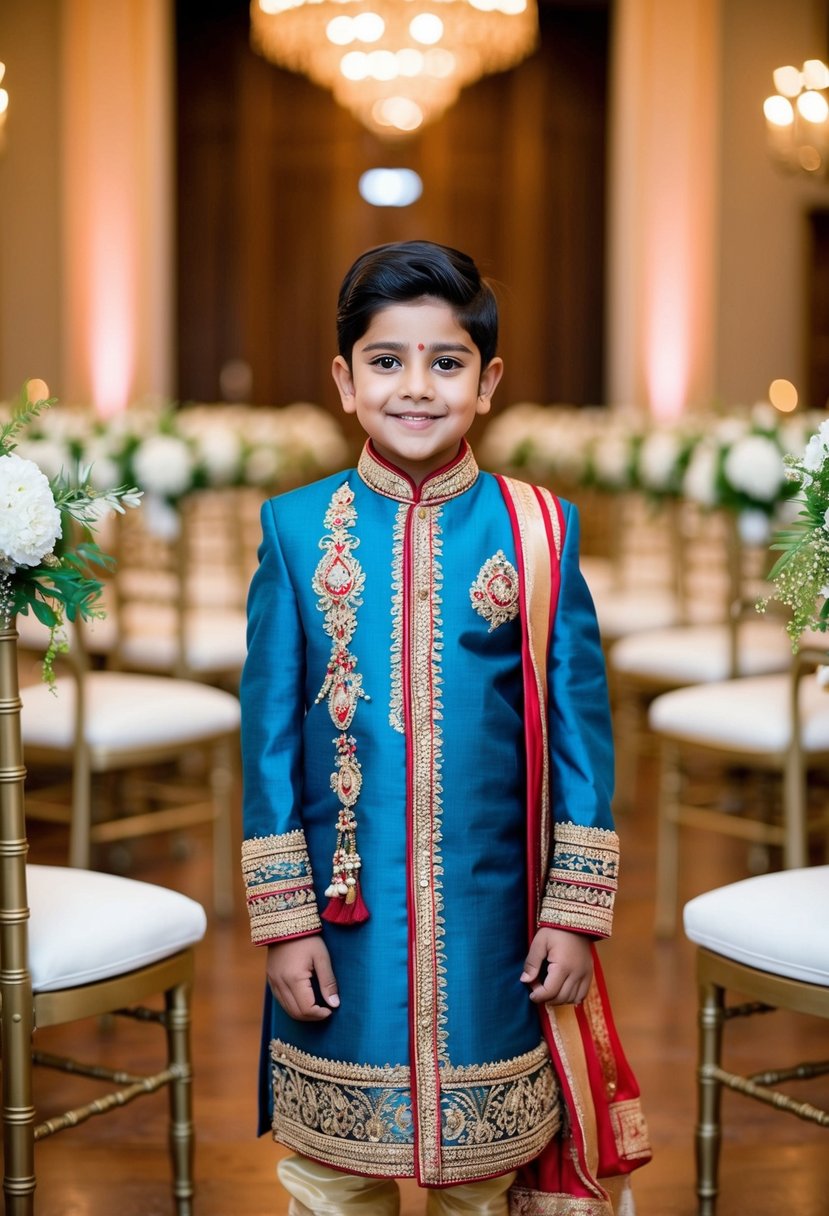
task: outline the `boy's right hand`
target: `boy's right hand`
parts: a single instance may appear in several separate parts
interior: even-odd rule
[[[288,1015],[299,1021],[325,1020],[340,1003],[329,953],[322,937],[315,935],[269,945],[267,949],[267,976],[273,995]],[[318,1004],[312,980],[314,975],[325,1005]]]

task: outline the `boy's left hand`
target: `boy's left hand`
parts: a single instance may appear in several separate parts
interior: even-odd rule
[[[580,1004],[586,997],[593,976],[593,963],[590,938],[577,933],[544,927],[538,930],[531,944],[520,980],[530,986],[530,1000],[536,1003],[550,1002],[557,1005]],[[542,973],[546,963],[546,974]]]

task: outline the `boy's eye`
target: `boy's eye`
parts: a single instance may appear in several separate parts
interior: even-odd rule
[[[382,355],[372,361],[372,364],[384,370],[392,370],[398,365],[398,361],[396,357],[389,355]]]
[[[458,360],[453,357],[447,356],[443,356],[436,360],[435,366],[442,371],[451,371],[461,366]]]

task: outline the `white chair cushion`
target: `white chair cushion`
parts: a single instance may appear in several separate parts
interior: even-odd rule
[[[636,633],[622,639],[614,645],[609,657],[611,668],[622,673],[663,680],[667,683],[686,684],[724,680],[729,677],[728,631],[721,625],[701,625]],[[747,622],[740,628],[738,650],[740,675],[757,675],[787,670],[791,662],[791,643],[780,624],[758,620]]]
[[[185,647],[185,658],[190,671],[201,672],[240,670],[246,657],[246,616],[244,612],[231,610],[197,610],[188,614]],[[178,651],[174,614],[161,607],[157,609],[143,609],[133,615],[121,644],[121,655],[125,662],[138,669],[156,672],[170,671],[176,660]]]
[[[601,637],[607,641],[646,629],[658,629],[675,624],[679,617],[679,608],[675,597],[664,590],[653,589],[649,591],[644,589],[614,591],[607,589],[597,593],[594,599]]]
[[[829,920],[829,865],[783,871],[752,877],[698,896],[684,906],[684,929],[690,940],[718,954],[762,971],[823,986],[829,986],[829,934],[825,931]]]
[[[693,743],[740,750],[750,753],[781,753],[788,747],[792,736],[790,705],[790,676],[786,675],[759,676],[692,686],[664,693],[653,700],[649,708],[648,720],[651,730]],[[829,694],[818,686],[816,679],[807,676],[801,683],[802,744],[806,752],[815,753],[829,750]]]
[[[216,735],[235,731],[240,725],[240,708],[238,698],[229,692],[193,681],[130,673],[92,672],[87,675],[85,684],[87,700],[85,734],[88,743],[92,748],[150,747],[162,744],[185,744]],[[67,749],[74,745],[75,681],[70,677],[61,677],[53,694],[44,684],[23,687],[21,722],[23,746],[40,746]]]
[[[201,940],[206,930],[206,914],[200,904],[177,891],[113,875],[64,867],[32,865],[27,867],[28,900],[30,908],[29,935],[29,964],[34,992],[50,991],[92,983],[139,968],[173,954]]]

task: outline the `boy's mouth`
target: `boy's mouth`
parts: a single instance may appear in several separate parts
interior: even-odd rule
[[[437,415],[422,413],[412,413],[409,412],[392,415],[390,417],[403,422],[413,424],[424,424],[438,419],[441,415]]]

